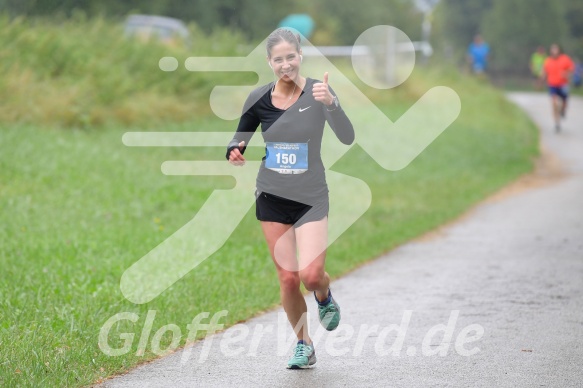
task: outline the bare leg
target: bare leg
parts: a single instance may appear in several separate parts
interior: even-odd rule
[[[311,343],[309,336],[307,325],[307,307],[303,296],[300,290],[300,277],[297,271],[288,270],[297,266],[296,247],[296,241],[292,226],[274,222],[261,222],[262,229],[278,274],[280,286],[280,292],[282,304],[287,315],[288,320],[292,326],[297,336],[298,340],[303,340],[307,343]],[[277,251],[275,248],[277,242]]]
[[[552,98],[553,116],[555,124],[555,128],[558,132],[560,130],[560,126],[561,102],[559,96],[553,94],[551,98]]]
[[[299,261],[300,279],[308,291],[315,291],[317,299],[323,302],[327,298],[330,281],[330,277],[325,271],[325,263],[327,243],[328,220],[326,216],[323,220],[307,223],[296,229],[296,236],[299,255]]]
[[[560,119],[560,100],[558,96],[554,95],[552,97],[553,112],[553,116],[555,121],[555,123],[559,123]]]
[[[562,103],[561,108],[561,117],[563,117],[564,118],[566,114],[567,104],[567,98],[563,98],[565,99],[561,99]]]

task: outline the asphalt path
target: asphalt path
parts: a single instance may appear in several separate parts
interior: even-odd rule
[[[555,134],[548,95],[509,94],[509,99],[523,108],[540,127],[543,152],[535,173],[521,179],[482,203],[458,220],[426,236],[406,244],[334,282],[331,287],[342,309],[342,323],[335,332],[324,332],[318,324],[315,301],[312,296],[306,296],[310,312],[310,330],[316,343],[317,365],[309,370],[292,371],[285,368],[294,342],[281,308],[271,311],[127,373],[104,382],[103,387],[219,387],[242,386],[283,387],[305,386],[334,387],[372,386],[419,387],[443,386],[518,387],[583,387],[583,98],[573,98],[561,133]]]

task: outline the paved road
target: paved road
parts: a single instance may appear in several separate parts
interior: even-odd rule
[[[311,330],[317,340],[318,363],[312,370],[290,371],[284,368],[290,354],[289,329],[280,310],[264,314],[242,325],[189,348],[189,357],[181,351],[106,382],[104,387],[311,386],[376,386],[419,387],[435,386],[582,387],[583,378],[583,99],[574,100],[562,134],[553,134],[548,96],[536,94],[513,94],[508,97],[524,108],[541,127],[543,146],[548,152],[536,174],[519,182],[476,208],[469,215],[429,236],[407,244],[335,282],[332,288],[342,307],[343,319],[338,331],[323,335],[316,320],[314,300],[308,296],[308,303],[312,313]]]

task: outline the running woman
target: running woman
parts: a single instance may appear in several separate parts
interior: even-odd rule
[[[289,321],[298,339],[293,355],[286,366],[291,369],[307,368],[316,363],[314,346],[309,336],[307,324],[307,306],[300,289],[300,284],[313,293],[317,303],[320,322],[325,329],[330,331],[336,329],[340,320],[340,308],[329,290],[330,278],[325,268],[329,206],[325,170],[320,153],[324,126],[327,121],[338,139],[345,144],[351,144],[355,137],[353,127],[339,103],[338,98],[328,84],[328,73],[324,74],[322,81],[303,77],[300,73],[302,58],[300,36],[285,28],[278,28],[269,35],[266,45],[268,65],[272,68],[276,81],[260,87],[251,92],[245,103],[235,136],[228,146],[226,156],[231,164],[238,166],[245,164],[245,147],[260,124],[266,151],[256,179],[256,216],[260,223],[278,275],[281,301]]]
[[[546,79],[552,101],[553,113],[555,124],[555,129],[558,133],[561,129],[560,124],[560,119],[565,117],[567,107],[569,79],[574,70],[574,64],[570,57],[563,53],[558,43],[550,45],[550,56],[544,61],[543,72],[540,79]]]

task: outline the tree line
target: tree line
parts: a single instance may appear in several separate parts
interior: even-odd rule
[[[0,12],[15,17],[33,17],[66,18],[79,12],[89,17],[99,16],[121,20],[131,13],[157,14],[178,18],[188,23],[193,23],[206,32],[210,33],[220,28],[232,29],[250,40],[261,40],[271,32],[285,16],[295,13],[305,13],[312,17],[316,27],[310,41],[320,45],[351,45],[364,30],[376,25],[392,25],[402,29],[413,41],[421,38],[421,26],[424,16],[414,5],[415,0],[362,0],[358,2],[351,0],[297,0],[293,2],[285,0],[36,0],[0,0]],[[491,47],[491,70],[507,72],[527,70],[529,56],[539,44],[547,47],[554,42],[562,44],[566,51],[583,59],[583,0],[439,0],[431,16],[433,28],[432,42],[439,52],[452,51],[461,59],[474,35],[480,32]],[[416,0],[434,4],[436,0]]]
[[[527,70],[530,56],[540,44],[548,48],[551,43],[559,43],[567,53],[583,59],[583,1],[579,0],[442,0],[435,10],[436,40],[439,45],[453,47],[458,56],[461,57],[474,35],[480,33],[491,47],[491,70],[501,72],[523,72]]]
[[[411,0],[366,0],[359,2],[348,0],[299,0],[295,1],[279,0],[121,0],[0,0],[0,9],[12,16],[29,16],[68,17],[77,12],[85,13],[88,17],[101,16],[112,18],[123,18],[131,13],[155,14],[178,18],[188,23],[194,23],[204,31],[210,32],[218,28],[228,28],[236,30],[250,40],[264,39],[278,24],[287,15],[295,13],[305,13],[311,16],[316,26],[314,34],[309,40],[318,44],[352,44],[361,33],[372,26],[383,24],[393,25],[401,29],[413,38],[418,38],[420,34],[422,16]]]

